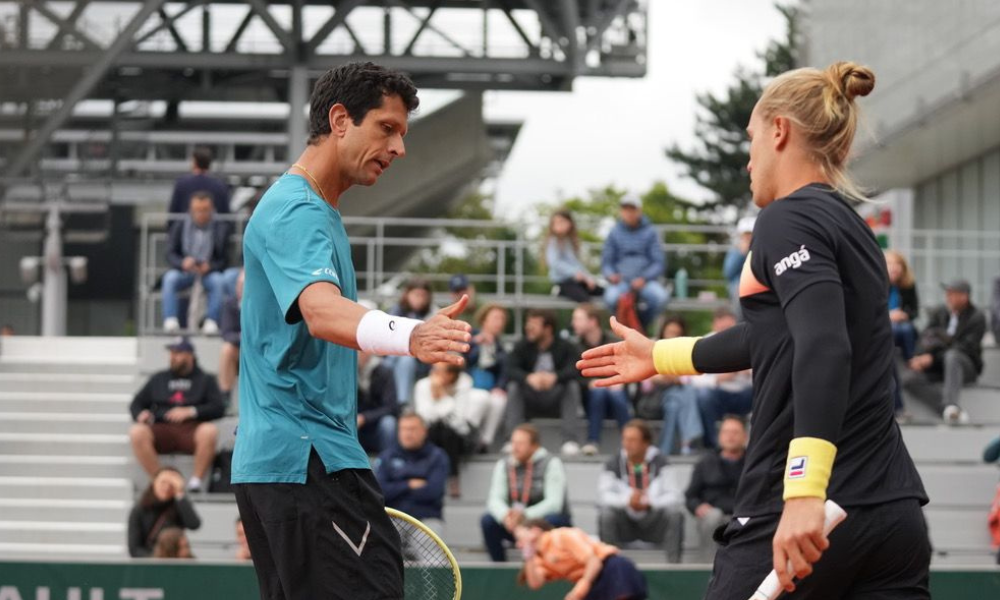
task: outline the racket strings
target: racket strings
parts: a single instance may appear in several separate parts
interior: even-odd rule
[[[392,521],[400,536],[404,565],[404,600],[453,600],[456,593],[456,584],[451,561],[445,552],[432,537],[418,527],[402,519],[392,517]]]

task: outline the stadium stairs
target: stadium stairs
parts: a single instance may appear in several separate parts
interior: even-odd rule
[[[164,368],[167,361],[162,339],[102,338],[13,338],[0,338],[0,558],[118,558],[127,556],[126,521],[135,496],[149,481],[133,460],[128,440],[128,403],[150,372]],[[987,369],[977,385],[964,391],[962,400],[971,417],[971,424],[950,427],[940,424],[940,417],[912,402],[907,405],[912,420],[902,428],[932,500],[925,510],[934,544],[936,565],[992,565],[985,515],[998,483],[998,467],[981,463],[982,448],[1000,433],[1000,348],[986,348]],[[464,564],[487,560],[481,545],[479,523],[496,454],[471,458],[462,469],[462,499],[445,501],[445,538]],[[236,509],[232,496],[224,494],[198,494],[194,497],[204,525],[190,535],[196,556],[221,560],[233,556]],[[591,533],[597,534],[596,482],[604,461],[618,446],[616,426],[606,422],[599,457],[567,460],[573,522]],[[202,367],[214,372],[219,348],[217,340],[196,340]],[[685,487],[696,459],[678,456],[672,460],[678,485]],[[698,540],[691,518],[686,519],[685,562],[697,561]],[[642,564],[663,564],[664,556],[660,549],[628,549],[628,553]],[[540,419],[544,441],[558,439],[558,423]],[[165,458],[188,475],[193,465],[189,456]],[[220,426],[223,446],[232,444],[230,421]]]

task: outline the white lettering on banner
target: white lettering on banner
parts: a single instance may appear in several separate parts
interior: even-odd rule
[[[796,269],[801,268],[802,264],[810,260],[811,256],[803,244],[798,251],[792,253],[774,265],[774,269],[777,276],[781,275],[789,269]]]
[[[16,587],[12,586],[2,586],[0,589],[0,600],[23,600],[19,592]]]
[[[163,600],[164,596],[164,592],[163,589],[144,588],[122,588],[119,593],[120,600]]]

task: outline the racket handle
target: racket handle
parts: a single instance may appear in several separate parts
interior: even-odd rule
[[[782,590],[779,585],[779,577],[773,569],[769,574],[762,582],[756,591],[748,600],[774,600],[781,594]],[[846,518],[847,514],[842,508],[833,501],[828,499],[825,503],[824,535],[829,536],[833,529],[838,525]]]

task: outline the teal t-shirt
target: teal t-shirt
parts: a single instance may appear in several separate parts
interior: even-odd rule
[[[310,452],[314,447],[329,472],[345,469],[370,469],[369,461],[357,438],[357,352],[311,336],[296,303],[303,289],[316,282],[329,282],[339,287],[343,297],[356,301],[356,282],[348,239],[339,212],[318,197],[303,177],[286,174],[273,184],[260,201],[246,227],[243,241],[245,278],[241,315],[241,343],[239,380],[240,416],[232,467],[232,483],[305,483]]]

